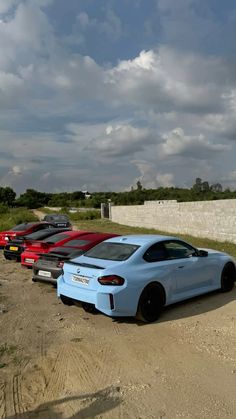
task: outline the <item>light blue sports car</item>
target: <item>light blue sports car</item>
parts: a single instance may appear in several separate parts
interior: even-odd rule
[[[139,319],[146,322],[152,322],[157,320],[160,313],[164,306],[215,290],[220,289],[224,292],[232,290],[236,277],[236,268],[234,259],[225,253],[209,249],[198,249],[187,243],[175,237],[156,235],[128,235],[117,237],[104,241],[77,258],[65,263],[63,268],[64,272],[58,279],[57,292],[63,303],[71,305],[76,301],[81,302],[85,310],[92,311],[96,309],[111,317],[122,316],[135,316]]]

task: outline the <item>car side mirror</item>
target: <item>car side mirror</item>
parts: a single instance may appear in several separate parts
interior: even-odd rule
[[[201,257],[207,257],[208,256],[208,252],[204,250],[199,250],[198,252],[198,256]]]

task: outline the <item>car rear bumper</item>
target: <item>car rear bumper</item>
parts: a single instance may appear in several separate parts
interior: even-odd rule
[[[101,290],[93,290],[84,288],[82,289],[75,285],[64,282],[63,276],[60,276],[57,282],[57,293],[58,297],[63,296],[67,297],[73,300],[85,303],[93,304],[96,308],[96,309],[109,316],[113,317],[130,316],[134,316],[136,313],[136,308],[135,310],[131,307],[122,305],[121,301],[125,291],[118,286],[113,292],[109,292],[113,287],[104,287],[104,291],[100,289]]]
[[[61,275],[62,271],[62,269],[60,268],[54,267],[56,268],[51,268],[40,266],[39,267],[38,265],[33,267],[33,281],[37,282],[38,281],[47,282],[55,284],[57,284],[57,280],[60,275]],[[42,274],[44,271],[44,275]]]
[[[35,262],[39,259],[39,256],[35,256],[35,255],[33,256],[27,256],[23,258],[21,256],[21,265],[23,266],[32,267]]]
[[[23,252],[14,252],[9,250],[5,248],[4,251],[4,257],[9,260],[13,260],[20,261],[21,259],[21,253]]]

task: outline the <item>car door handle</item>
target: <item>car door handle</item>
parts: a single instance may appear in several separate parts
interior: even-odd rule
[[[185,265],[181,265],[177,267],[180,269],[185,267],[183,266]]]

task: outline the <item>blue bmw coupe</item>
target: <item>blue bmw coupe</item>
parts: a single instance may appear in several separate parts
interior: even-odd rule
[[[97,245],[83,255],[64,263],[63,274],[58,278],[57,287],[57,292],[63,303],[71,305],[76,301],[81,302],[85,310],[92,311],[96,309],[109,316],[134,316],[145,322],[152,322],[157,320],[164,306],[168,305],[219,289],[225,292],[233,289],[236,278],[236,270],[235,261],[230,255],[211,249],[198,249],[176,237],[157,235],[127,235],[109,239]]]

